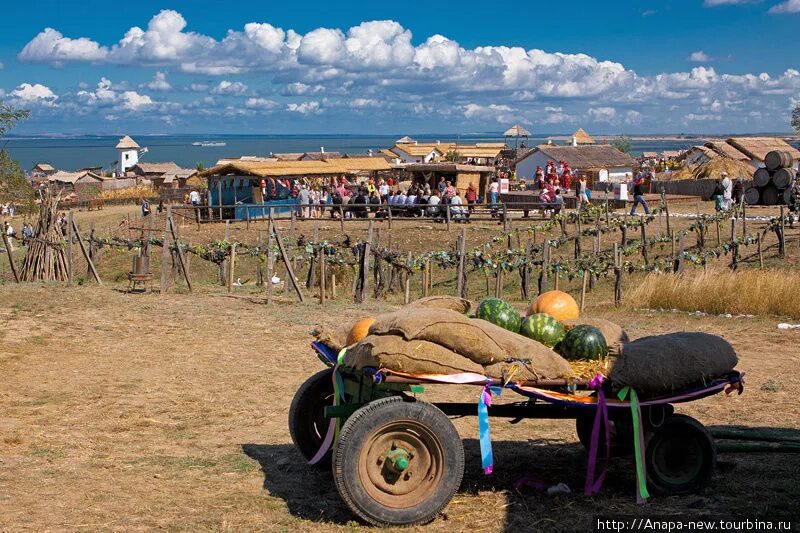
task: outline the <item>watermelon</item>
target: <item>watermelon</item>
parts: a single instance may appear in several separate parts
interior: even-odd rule
[[[521,316],[518,311],[505,301],[495,298],[487,298],[481,301],[476,311],[476,317],[485,320],[510,331],[518,333],[522,320]]]
[[[553,317],[545,313],[537,313],[524,318],[520,328],[520,334],[537,341],[551,348],[557,344],[564,338],[565,332],[563,325]]]
[[[574,360],[597,360],[605,358],[608,353],[608,347],[605,338],[599,329],[590,325],[577,325],[568,331],[558,346],[558,352],[567,359]]]

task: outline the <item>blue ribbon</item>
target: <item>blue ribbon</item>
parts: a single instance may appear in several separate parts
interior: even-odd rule
[[[487,377],[487,383],[482,390],[478,404],[478,413],[479,439],[482,461],[482,467],[486,475],[492,474],[493,468],[493,456],[489,422],[488,407],[491,406],[491,394],[502,395],[502,387],[491,386],[491,379]]]

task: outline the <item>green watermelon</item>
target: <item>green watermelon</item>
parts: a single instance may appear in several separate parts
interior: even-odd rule
[[[561,323],[551,316],[545,313],[537,313],[524,318],[521,325],[519,333],[523,335],[539,342],[551,348],[561,341],[565,335],[565,329]]]
[[[604,336],[598,328],[590,325],[577,325],[568,331],[563,339],[558,346],[558,352],[567,359],[574,360],[597,360],[605,358],[608,353],[608,347]]]
[[[487,321],[508,330],[518,333],[521,325],[522,319],[518,311],[505,301],[495,298],[487,298],[481,301],[476,311],[476,317]]]

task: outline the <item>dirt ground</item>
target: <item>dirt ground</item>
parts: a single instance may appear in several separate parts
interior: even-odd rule
[[[391,308],[388,303],[305,305],[280,302],[269,306],[251,297],[229,297],[221,290],[206,290],[201,294],[129,295],[114,286],[6,285],[0,289],[0,531],[359,531],[371,529],[357,522],[337,495],[329,472],[308,468],[291,444],[286,422],[290,401],[299,384],[322,367],[309,348],[309,331],[317,324],[332,326]],[[720,454],[717,477],[709,488],[692,496],[653,498],[645,507],[635,505],[632,461],[615,459],[601,495],[587,499],[582,495],[585,455],[570,421],[527,420],[515,425],[497,418],[492,427],[496,469],[490,477],[481,473],[475,418],[454,420],[466,443],[467,467],[464,483],[442,516],[419,532],[588,531],[596,514],[620,513],[641,516],[797,516],[799,454]],[[794,393],[800,385],[800,331],[779,331],[773,317],[733,319],[596,307],[590,311],[621,323],[633,337],[685,329],[723,334],[737,349],[748,382],[743,396],[716,396],[677,407],[709,425],[741,425],[800,429],[800,406]],[[513,482],[525,473],[551,484],[565,482],[573,492],[552,498],[533,489],[514,490]],[[477,401],[478,389],[449,387],[426,391],[423,400]]]

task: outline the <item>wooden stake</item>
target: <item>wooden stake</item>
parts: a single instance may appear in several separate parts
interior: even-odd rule
[[[582,314],[585,307],[585,301],[587,288],[588,276],[589,278],[587,271],[584,271],[582,278],[582,286],[580,300],[580,310]]]
[[[69,210],[67,215],[68,219],[67,244],[67,273],[68,283],[72,283],[73,279],[73,243],[72,245],[73,238],[72,227],[72,223],[74,219],[72,210]]]
[[[160,291],[160,295],[165,295],[169,286],[169,267],[168,262],[170,254],[170,233],[171,235],[169,219],[165,219],[165,228],[163,233],[162,246],[161,268]]]
[[[759,268],[762,269],[764,268],[764,265],[762,249],[762,238],[761,233],[757,234],[757,247],[759,262]]]
[[[291,259],[285,249],[279,232],[276,225],[272,224],[272,232],[274,233],[282,259],[287,271],[287,275],[301,303],[304,303],[304,297],[300,287],[296,279],[291,263]]]
[[[77,226],[73,219],[72,226],[74,231],[80,247],[82,253],[88,264],[92,274],[94,278],[99,285],[103,285],[95,268],[95,266],[88,254],[81,237]]]
[[[642,255],[645,266],[649,264],[647,249],[646,226],[644,218],[644,215],[641,215],[640,222],[641,220],[641,241]]]
[[[4,230],[0,229],[0,234],[1,232],[8,259],[13,276],[16,283],[20,283],[20,281],[13,258],[13,255],[11,249],[11,244],[7,235]]]
[[[407,259],[407,263],[406,263],[409,268],[405,274],[404,297],[404,304],[410,304],[410,278],[411,276],[410,267],[412,255],[411,252],[408,252]]]
[[[457,290],[459,297],[466,299],[467,290],[466,285],[466,228],[463,228],[461,234],[458,239],[458,245],[457,246],[459,259],[457,273]]]
[[[272,212],[273,208],[270,208],[270,216],[268,220],[267,263],[267,303],[270,303],[272,298],[274,288],[272,280],[274,276],[274,270],[275,264],[274,259],[274,238],[273,227],[274,223],[272,217]]]
[[[779,248],[779,253],[780,257],[785,257],[785,224],[784,207],[782,204],[780,207],[780,225]]]
[[[668,201],[666,197],[666,195],[664,195],[664,207],[666,218],[666,229],[667,233],[671,235],[670,221],[670,217]]]
[[[176,252],[178,257],[180,266],[189,290],[192,293],[192,286],[189,275],[181,248],[179,239],[171,214],[171,206],[167,206],[167,219],[176,248]],[[231,272],[233,269],[233,265],[231,262]]]
[[[227,289],[228,293],[232,292],[235,268],[236,252],[236,243],[232,243],[230,249],[230,256],[228,272]]]
[[[325,252],[324,248],[320,248],[319,250],[320,288],[320,304],[324,304],[326,296],[326,263]]]
[[[334,272],[331,276],[331,299],[335,299],[337,298],[336,285],[336,276]]]

